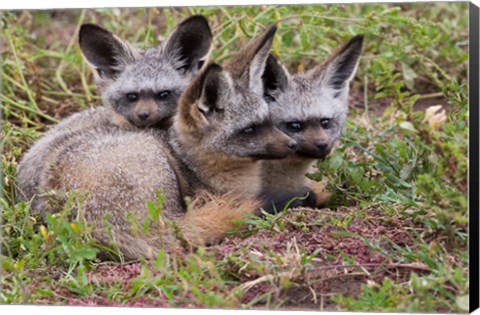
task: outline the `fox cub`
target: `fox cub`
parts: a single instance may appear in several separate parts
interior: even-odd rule
[[[139,127],[167,127],[171,125],[171,119],[175,113],[180,95],[196,73],[202,68],[209,54],[212,43],[212,34],[207,21],[203,16],[197,15],[187,19],[180,24],[160,47],[141,50],[133,47],[108,31],[94,24],[83,24],[79,33],[79,42],[80,48],[86,60],[94,70],[96,82],[100,88],[103,101],[113,112],[107,115],[120,125],[133,125]]]
[[[191,17],[180,23],[163,44],[158,47],[144,50],[136,49],[108,31],[94,24],[83,24],[79,33],[80,48],[85,58],[94,70],[96,81],[100,88],[103,101],[106,106],[98,107],[75,114],[64,120],[46,133],[24,156],[19,165],[19,175],[17,179],[17,196],[22,199],[31,198],[35,193],[35,188],[39,183],[39,171],[37,165],[41,165],[50,153],[50,147],[63,138],[66,133],[102,126],[116,125],[123,128],[150,127],[165,129],[171,125],[172,117],[176,113],[178,99],[195,74],[201,69],[207,59],[212,43],[212,36],[210,28],[205,18],[199,15]]]
[[[172,126],[168,131],[153,128],[128,130],[114,125],[98,127],[66,133],[47,145],[49,154],[36,166],[37,182],[43,193],[36,196],[32,205],[33,209],[43,214],[55,211],[57,201],[61,203],[65,192],[73,191],[83,196],[82,205],[78,210],[80,215],[95,226],[94,237],[102,244],[116,246],[127,260],[148,257],[175,239],[162,223],[164,219],[174,220],[182,230],[186,240],[195,245],[217,242],[233,225],[232,220],[246,217],[243,212],[231,210],[232,204],[248,212],[258,212],[261,204],[258,197],[261,190],[260,175],[260,159],[282,159],[293,153],[297,146],[296,142],[275,127],[270,119],[269,108],[263,97],[262,77],[276,28],[272,26],[262,35],[251,42],[223,67],[213,63],[206,66],[181,95]],[[133,218],[142,224],[148,217],[146,200],[156,200],[159,190],[164,194],[165,199],[159,221],[152,221],[149,235],[141,231],[131,232],[129,218]],[[188,211],[183,197],[199,195]],[[20,175],[25,177],[26,168],[20,168]]]
[[[298,149],[296,153],[284,160],[278,161],[264,161],[262,167],[262,183],[264,191],[282,193],[297,191],[303,191],[303,195],[309,194],[303,205],[310,206],[315,206],[326,203],[331,195],[327,192],[323,192],[324,188],[321,183],[310,181],[305,175],[314,165],[315,160],[325,158],[338,143],[346,118],[348,110],[348,101],[349,83],[353,78],[357,68],[362,49],[363,35],[357,35],[341,47],[323,62],[305,73],[299,73],[292,75],[283,67],[277,61],[272,55],[269,56],[263,78],[265,93],[265,98],[269,104],[272,118],[274,122],[280,129],[298,142]]]

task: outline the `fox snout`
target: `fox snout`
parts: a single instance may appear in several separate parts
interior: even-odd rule
[[[298,143],[294,142],[296,141],[292,141],[287,144],[288,148],[293,150],[294,152],[298,147]]]
[[[296,151],[298,147],[298,143],[294,140],[278,129],[274,128],[268,140],[268,144],[266,150],[271,159],[281,159],[286,157],[292,154]]]
[[[322,159],[329,155],[333,147],[333,145],[328,141],[324,139],[318,139],[308,140],[304,139],[300,144],[298,150],[298,154],[307,157],[317,159]]]
[[[168,122],[170,117],[172,113],[164,110],[158,106],[154,100],[140,100],[135,106],[132,111],[130,115],[130,119],[136,126],[141,127],[145,127],[166,124],[168,128]]]
[[[161,120],[161,119],[158,107],[153,100],[140,100],[134,107],[133,119],[138,126],[144,126],[153,124],[157,122],[157,120]]]
[[[315,146],[317,150],[319,159],[320,158],[323,158],[327,156],[330,152],[332,147],[329,143],[324,140],[319,140],[315,142]]]
[[[331,140],[330,136],[320,127],[317,128],[313,127],[309,127],[301,132],[293,133],[292,136],[298,141],[298,145],[297,154],[306,157],[316,159],[322,159],[329,155],[334,145]]]
[[[150,115],[150,112],[148,111],[143,111],[137,114],[138,118],[142,121],[146,121]]]

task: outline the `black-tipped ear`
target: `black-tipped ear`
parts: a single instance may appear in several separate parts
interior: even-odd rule
[[[275,25],[271,25],[259,38],[258,44],[256,48],[255,54],[249,68],[249,85],[251,90],[255,91],[259,94],[263,94],[262,76],[265,70],[266,64],[277,28]]]
[[[263,94],[263,87],[262,76],[264,72],[266,63],[273,41],[275,33],[277,29],[276,25],[272,25],[261,35],[248,43],[243,49],[230,60],[226,66],[226,68],[231,74],[233,78],[237,79],[237,82],[241,82],[247,86],[252,91],[261,95]]]
[[[201,69],[208,58],[212,43],[212,34],[208,23],[205,17],[200,15],[195,15],[190,17],[177,26],[177,27],[169,37],[166,42],[165,47],[165,52],[171,59],[178,71],[185,72],[190,71],[194,73]]]
[[[224,94],[228,93],[229,86],[228,79],[225,72],[221,66],[215,63],[211,63],[206,66],[187,88],[181,97],[180,112],[185,111],[190,114],[190,109],[186,109],[196,104],[198,110],[207,120],[211,114],[215,112],[221,111],[221,106],[219,105],[220,99]],[[184,119],[188,119],[189,114],[184,116]]]
[[[274,95],[279,92],[282,92],[286,90],[288,86],[288,72],[280,65],[275,57],[271,54],[269,54],[262,77],[262,79],[264,90],[264,95],[265,99],[269,100],[274,99]]]
[[[222,95],[226,94],[229,87],[228,80],[225,76],[225,74],[222,67],[217,64],[213,63],[208,65],[203,84],[200,102],[198,104],[199,109],[205,117],[207,117],[214,112],[218,112],[222,110],[222,106],[220,104],[220,99]]]
[[[362,46],[364,35],[357,35],[348,42],[339,48],[327,61],[321,68],[322,76],[322,82],[327,84],[335,90],[340,90],[344,89],[355,74],[359,59],[362,52]],[[320,71],[313,69],[312,73],[314,74]]]
[[[82,52],[85,58],[90,65],[97,70],[100,78],[114,78],[118,73],[122,71],[127,64],[135,60],[136,54],[135,50],[127,43],[122,41],[110,32],[95,24],[83,24],[80,29],[79,34],[79,44]]]

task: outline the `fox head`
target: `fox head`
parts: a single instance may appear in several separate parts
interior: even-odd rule
[[[201,69],[208,57],[212,42],[212,34],[207,21],[203,16],[197,15],[189,18],[179,24],[169,37],[158,47],[141,50],[120,39],[110,32],[94,24],[82,24],[79,34],[79,42],[81,50],[86,60],[94,70],[97,83],[99,85],[104,103],[111,106],[119,114],[132,124],[138,127],[168,127],[171,123],[171,119],[177,110],[177,102],[181,94],[196,73]]]
[[[181,142],[192,144],[209,152],[221,153],[231,157],[255,159],[283,158],[293,153],[296,148],[296,142],[276,128],[271,122],[267,102],[263,99],[262,75],[277,27],[272,26],[263,35],[252,41],[243,49],[223,68],[219,65],[214,63],[208,65],[204,71],[198,76],[186,90],[179,101],[179,113],[175,120],[174,127]]]
[[[362,48],[363,35],[357,35],[341,47],[322,63],[305,73],[289,74],[287,70],[279,64],[273,56],[269,56],[263,77],[264,91],[264,96],[269,104],[272,118],[274,122],[280,129],[298,142],[297,155],[318,159],[328,155],[339,139],[345,122],[348,110],[348,101],[349,83],[355,74]]]

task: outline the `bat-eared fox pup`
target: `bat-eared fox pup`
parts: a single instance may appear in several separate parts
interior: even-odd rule
[[[235,211],[231,206],[250,213],[258,213],[262,202],[257,198],[261,190],[260,175],[260,159],[283,159],[295,151],[297,143],[272,124],[268,105],[263,97],[262,77],[276,28],[271,26],[260,36],[248,44],[228,63],[223,67],[213,63],[201,70],[181,96],[172,126],[168,131],[153,128],[128,130],[114,125],[67,133],[48,145],[49,153],[38,166],[38,187],[45,193],[35,196],[32,206],[40,214],[52,213],[64,200],[65,192],[72,191],[79,195],[82,206],[75,209],[77,215],[83,217],[94,226],[93,235],[100,244],[117,247],[126,260],[153,256],[160,248],[169,248],[169,242],[176,240],[173,234],[165,223],[165,219],[177,224],[186,240],[191,244],[198,245],[217,242],[236,224],[232,220],[246,217],[243,211]],[[165,197],[160,217],[150,221],[149,234],[143,230],[131,231],[132,218],[142,226],[149,216],[146,200],[156,200],[160,190]],[[185,196],[191,196],[195,199],[189,206],[184,203]]]
[[[278,194],[303,190],[303,196],[310,195],[302,204],[308,206],[317,206],[328,201],[330,193],[324,191],[323,184],[311,181],[304,175],[313,167],[315,160],[325,158],[337,144],[347,116],[348,106],[349,83],[355,75],[362,48],[363,35],[357,35],[341,47],[322,63],[305,73],[289,74],[287,70],[279,64],[273,56],[269,56],[263,77],[265,98],[269,104],[272,119],[277,127],[297,141],[298,148],[296,153],[283,160],[273,161],[264,161],[262,167],[262,182],[263,190],[267,192],[274,192]]]
[[[103,28],[93,24],[85,24],[81,26],[79,34],[79,44],[84,57],[93,69],[96,81],[100,88],[104,105],[77,113],[67,118],[51,129],[25,154],[19,166],[19,170],[17,195],[23,199],[31,197],[39,183],[38,167],[50,152],[50,146],[61,140],[66,133],[101,126],[117,125],[123,128],[150,127],[165,129],[171,126],[173,116],[176,112],[178,99],[183,91],[207,60],[212,43],[212,33],[204,16],[195,15],[180,23],[170,35],[160,46],[143,50],[135,48]]]

